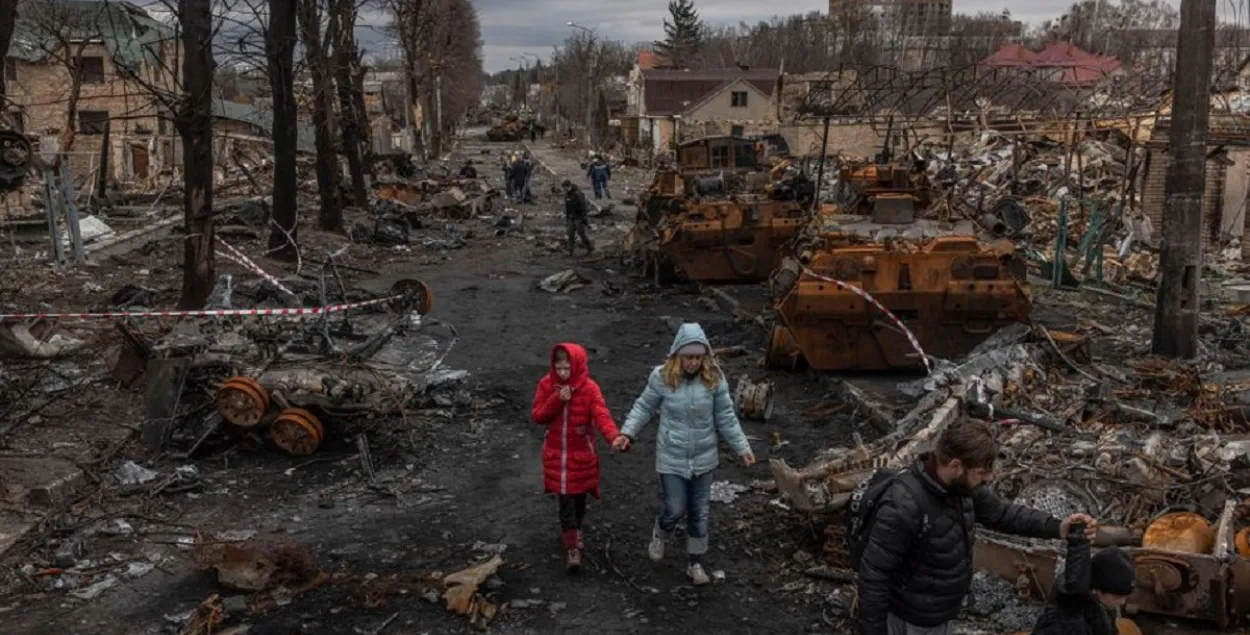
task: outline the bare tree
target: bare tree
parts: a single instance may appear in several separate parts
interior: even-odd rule
[[[315,132],[316,156],[316,169],[320,198],[319,226],[325,231],[342,230],[343,218],[340,202],[340,189],[339,166],[333,135],[335,94],[331,75],[332,69],[322,26],[322,7],[318,0],[296,0],[299,26],[305,51],[305,57],[313,85],[313,120]]]
[[[174,122],[182,139],[185,164],[184,206],[186,219],[183,286],[179,308],[190,309],[203,307],[214,286],[213,164],[212,126],[213,79],[215,66],[212,47],[214,32],[211,0],[179,0],[178,5],[185,55],[183,61],[183,86],[186,93]]]
[[[402,49],[410,96],[420,101],[431,154],[437,156],[442,153],[444,136],[454,127],[454,122],[479,100],[482,84],[481,34],[477,13],[470,0],[386,0],[393,17],[393,27]]]
[[[333,56],[334,80],[337,90],[342,138],[342,150],[347,159],[351,181],[353,202],[357,207],[364,208],[368,206],[368,196],[365,183],[361,152],[362,130],[367,130],[366,113],[357,111],[357,103],[353,96],[354,76],[359,73],[355,70],[360,67],[358,50],[355,42],[354,31],[358,11],[354,0],[329,0],[329,24],[327,30],[327,44],[333,44]]]
[[[269,247],[276,257],[289,258],[296,257],[297,224],[297,171],[296,160],[298,139],[297,110],[294,89],[294,53],[297,42],[295,5],[289,0],[269,0],[269,14],[268,31],[265,38],[269,77],[273,98],[273,111],[272,133],[274,145],[272,229],[269,239]]]

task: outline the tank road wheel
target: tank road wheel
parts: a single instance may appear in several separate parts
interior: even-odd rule
[[[427,315],[432,309],[434,299],[432,290],[422,281],[413,279],[404,279],[396,282],[391,289],[392,295],[403,296],[390,303],[391,308],[396,311],[405,310],[414,310],[421,316]]]
[[[315,452],[324,439],[324,430],[322,424],[316,417],[306,410],[297,408],[290,408],[282,412],[271,425],[269,431],[271,440],[280,448],[290,454],[298,456],[306,456]]]
[[[269,407],[269,395],[263,387],[253,379],[245,377],[234,377],[223,383],[218,392],[216,401],[218,410],[226,421],[241,427],[253,427],[261,422]]]

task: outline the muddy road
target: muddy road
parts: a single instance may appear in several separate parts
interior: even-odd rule
[[[550,169],[536,173],[537,203],[503,211],[525,229],[496,237],[488,220],[475,225],[465,247],[396,263],[358,285],[381,292],[399,278],[421,278],[436,294],[433,318],[454,327],[460,337],[444,364],[470,372],[466,397],[455,404],[365,424],[376,472],[393,486],[381,495],[365,482],[351,435],[333,435],[312,461],[284,456],[272,448],[240,445],[195,460],[207,487],[174,503],[183,510],[171,532],[236,530],[283,537],[307,547],[331,582],[267,610],[232,614],[226,624],[250,626],[249,634],[370,633],[394,616],[383,633],[469,633],[474,628],[417,589],[393,581],[462,569],[490,549],[504,548],[500,584],[482,589],[488,599],[504,607],[490,629],[499,633],[838,632],[826,612],[829,587],[800,573],[820,559],[823,528],[776,504],[776,495],[750,485],[770,479],[767,458],[805,464],[816,450],[848,441],[845,421],[802,415],[825,396],[825,379],[810,373],[778,376],[778,408],[771,423],[743,422],[760,463],[746,470],[724,449],[717,478],[749,488],[732,503],[713,502],[709,570],[724,572],[724,579],[704,589],[688,585],[681,537],[670,544],[668,560],[656,565],[644,556],[658,502],[652,425],[628,454],[612,454],[601,444],[603,501],[592,503],[587,517],[585,567],[577,577],[564,573],[554,498],[542,494],[540,455],[543,430],[529,421],[531,399],[553,345],[564,340],[582,344],[619,426],[649,373],[665,357],[677,321],[700,321],[717,346],[743,345],[758,352],[766,334],[751,322],[734,323],[731,306],[693,287],[659,288],[622,274],[614,249],[633,213],[622,206],[592,221],[592,234],[603,256],[569,258],[563,251],[562,197],[551,189],[565,178],[586,182],[577,160],[540,143],[533,152]],[[179,632],[179,619],[214,592],[229,596],[160,525],[136,523],[133,535],[92,537],[91,552],[159,553],[157,570],[84,602],[57,592],[23,592],[4,600],[6,632],[40,634],[126,634]],[[499,153],[510,146],[465,139],[453,159],[474,158],[483,176],[500,185]],[[568,293],[547,293],[536,286],[545,276],[575,268],[590,284]],[[733,381],[742,374],[760,374],[755,353],[723,360]],[[730,289],[748,309],[763,306],[763,288]],[[617,175],[616,196],[641,187],[642,172]]]

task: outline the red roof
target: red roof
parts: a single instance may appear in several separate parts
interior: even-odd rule
[[[668,116],[681,113],[705,100],[708,96],[736,80],[743,80],[770,97],[774,94],[779,74],[777,70],[710,69],[697,71],[681,70],[648,70],[643,72],[645,113],[650,116]]]
[[[1020,66],[1029,64],[1036,58],[1036,54],[1019,43],[1007,43],[987,58],[981,62],[982,65],[993,66]]]
[[[1005,44],[997,51],[981,62],[981,66],[998,67],[1010,67],[1062,69],[1055,82],[1072,87],[1088,87],[1098,83],[1120,67],[1120,61],[1112,56],[1102,56],[1085,51],[1069,42],[1052,42],[1044,47],[1040,52],[1035,53],[1016,43]]]
[[[656,52],[651,50],[641,50],[638,55],[638,66],[643,70],[649,70],[657,68],[664,65],[666,61],[663,56]]]

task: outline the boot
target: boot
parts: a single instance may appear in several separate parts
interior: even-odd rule
[[[584,550],[584,546],[583,533],[580,528],[576,530],[576,545],[578,550]]]
[[[580,532],[575,529],[568,529],[563,532],[562,537],[562,541],[566,551],[566,557],[565,562],[566,570],[571,573],[576,572],[581,568]]]
[[[693,562],[688,566],[687,574],[691,579],[694,586],[702,586],[709,583],[710,579],[701,563],[697,562]]]

